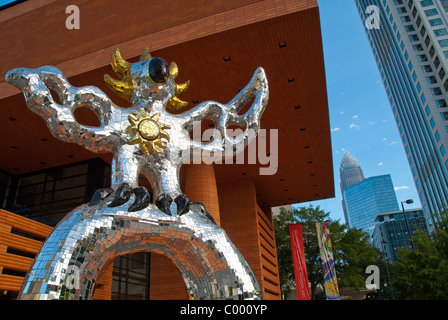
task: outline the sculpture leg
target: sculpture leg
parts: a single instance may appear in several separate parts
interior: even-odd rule
[[[142,165],[142,159],[134,153],[139,149],[135,146],[125,145],[121,147],[119,152],[114,155],[112,166],[112,188],[99,189],[94,194],[89,205],[92,206],[108,198],[110,207],[116,207],[128,202],[133,194],[135,195],[135,202],[129,208],[130,211],[138,211],[148,206],[151,201],[151,195],[146,188],[142,186],[138,186],[138,181],[139,169]]]
[[[171,155],[171,160],[163,159],[159,159],[160,163],[153,164],[145,166],[143,164],[141,173],[147,177],[152,184],[156,206],[163,212],[169,215],[177,214],[178,217],[186,213],[189,209],[190,200],[189,200],[188,196],[182,193],[179,182],[179,173],[182,163],[180,158],[173,159],[174,155]],[[175,203],[177,208],[176,213],[171,212],[171,206],[173,202]]]

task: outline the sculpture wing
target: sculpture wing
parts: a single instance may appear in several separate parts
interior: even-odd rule
[[[209,119],[213,121],[214,125],[214,133],[210,143],[205,144],[190,139],[190,144],[193,150],[191,155],[202,154],[195,151],[206,150],[210,152],[215,151],[222,153],[223,151],[227,152],[223,156],[232,156],[243,150],[258,134],[260,127],[260,119],[267,105],[269,97],[269,93],[268,84],[264,70],[259,67],[255,72],[251,80],[245,88],[226,105],[211,101],[203,102],[195,108],[180,115],[186,120],[184,124],[184,129],[189,132],[204,119]],[[248,111],[240,116],[238,113],[251,99],[254,99],[252,104]],[[229,135],[228,127],[234,125],[245,129],[233,132],[237,135]],[[231,154],[227,154],[230,150]]]
[[[71,86],[60,70],[51,66],[45,66],[35,69],[19,68],[11,70],[7,73],[5,78],[7,82],[19,88],[24,94],[28,107],[46,121],[48,127],[54,136],[63,141],[76,143],[84,147],[89,150],[99,153],[112,152],[113,146],[114,130],[109,124],[111,115],[119,111],[110,99],[99,89],[93,86],[81,87],[77,87]],[[93,127],[81,125],[74,116],[74,111],[80,107],[85,107],[95,112],[101,123],[101,127]],[[61,104],[56,103],[51,94],[50,90],[54,91],[59,97]]]

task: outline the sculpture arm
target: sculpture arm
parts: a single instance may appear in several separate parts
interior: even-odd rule
[[[211,101],[202,103],[195,108],[180,115],[185,119],[184,128],[188,132],[192,130],[195,125],[206,119],[210,119],[214,124],[214,133],[210,143],[205,144],[197,141],[190,140],[191,147],[198,149],[213,151],[225,151],[232,150],[233,154],[237,149],[233,148],[225,148],[225,146],[234,146],[239,144],[244,147],[237,150],[240,151],[245,148],[256,136],[259,130],[261,117],[268,102],[269,94],[268,84],[264,70],[258,67],[251,80],[245,88],[226,105]],[[237,136],[230,136],[227,127],[234,125],[244,128]],[[241,110],[251,99],[254,99],[252,105],[246,113],[238,115]]]
[[[19,68],[11,70],[7,73],[5,78],[8,83],[12,84],[21,90],[24,94],[28,107],[46,121],[47,125],[54,136],[63,141],[76,143],[84,147],[89,150],[99,153],[108,152],[112,151],[113,144],[111,140],[112,128],[109,124],[111,115],[118,111],[112,102],[100,89],[91,86],[78,88],[71,86],[60,70],[54,67],[46,66],[35,69]],[[85,107],[96,113],[100,120],[102,126],[98,127],[85,126],[77,122],[73,112],[80,107]],[[50,89],[57,93],[62,103],[61,105],[55,102],[51,94]]]
[[[268,84],[264,70],[262,68],[258,68],[247,86],[225,106],[229,109],[229,114],[226,120],[226,127],[233,125],[240,126],[245,128],[243,133],[234,138],[230,138],[233,144],[243,143],[246,147],[258,133],[260,126],[260,119],[267,105],[269,97],[269,91]],[[255,99],[247,112],[241,115],[237,115],[241,110],[251,99]]]

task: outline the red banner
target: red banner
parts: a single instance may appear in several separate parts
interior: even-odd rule
[[[302,228],[300,224],[294,225],[289,225],[292,250],[293,259],[295,274],[297,297],[298,300],[310,300],[310,295],[308,281],[304,248],[302,232]]]

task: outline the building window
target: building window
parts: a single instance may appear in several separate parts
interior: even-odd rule
[[[399,7],[398,9],[397,7],[397,11],[399,14],[403,14],[406,13],[406,9],[403,7]]]
[[[440,80],[443,80],[444,76],[445,78],[446,73],[444,68],[442,67],[439,72],[439,76]]]
[[[435,9],[429,9],[424,11],[426,16],[428,17],[437,15],[438,13],[437,9],[433,8]]]
[[[423,7],[427,7],[433,5],[434,5],[433,0],[423,0],[425,1],[420,1],[421,6]]]
[[[436,127],[435,126],[435,123],[434,118],[431,118],[430,123],[432,128]]]
[[[427,56],[424,54],[422,55],[418,55],[417,57],[420,62],[427,62],[428,60]]]
[[[426,80],[428,84],[436,84],[437,82],[437,80],[435,76],[429,76],[431,77],[426,77]]]
[[[442,119],[446,121],[447,119],[448,121],[448,112],[442,112],[441,115]]]
[[[149,278],[150,270],[151,253],[140,252],[140,253],[127,254],[116,258],[113,263],[112,286],[111,292],[112,296],[112,300],[150,300],[149,294],[150,286]]]
[[[424,65],[423,67],[422,65],[422,70],[427,73],[433,72],[432,71],[432,67],[429,65]]]
[[[446,155],[446,151],[444,146],[443,144],[440,148],[440,149],[442,156],[445,156]]]
[[[433,19],[429,20],[430,25],[434,27],[435,26],[443,25],[443,23],[441,19],[439,18],[435,18],[437,19]]]
[[[413,45],[413,49],[418,52],[424,51],[424,49],[422,45],[420,44],[416,44],[418,45]]]
[[[405,26],[405,30],[408,32],[412,32],[415,31],[415,28],[412,24],[410,25]]]
[[[0,208],[4,208],[5,210],[10,190],[12,179],[12,177],[5,173],[1,171],[0,172]]]
[[[440,45],[442,48],[447,47],[448,47],[448,39],[442,39],[444,40],[440,40],[438,41]]]
[[[411,22],[411,21],[410,17],[406,15],[407,16],[402,16],[401,19],[402,22],[405,23]]]
[[[432,95],[435,96],[442,95],[442,92],[440,88],[436,87],[435,88],[431,88]]]
[[[446,29],[444,28],[440,28],[442,29],[438,29],[434,30],[434,33],[437,37],[442,36],[448,35],[448,33]]]
[[[426,33],[426,29],[424,25],[423,24],[420,30],[420,33],[422,37],[425,37]]]
[[[418,34],[412,34],[414,35],[409,35],[409,39],[412,43],[413,42],[419,41],[419,39],[417,35]]]
[[[436,102],[436,106],[439,108],[443,108],[448,106],[446,100],[442,99],[434,101]]]
[[[430,50],[429,48],[429,53],[431,57],[432,59],[435,53],[435,49],[434,46],[431,45]]]
[[[109,185],[109,165],[98,158],[87,161],[28,174],[14,178],[16,181],[15,191],[11,193],[6,210],[26,217],[51,226],[55,226],[68,212],[80,205],[89,201],[96,189]]]
[[[438,56],[437,55],[434,61],[434,64],[437,70],[437,68],[438,68],[440,64],[440,60]]]

